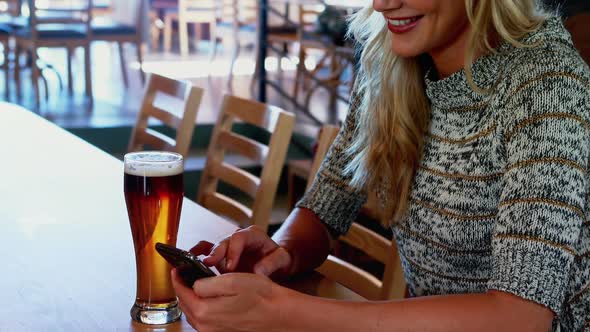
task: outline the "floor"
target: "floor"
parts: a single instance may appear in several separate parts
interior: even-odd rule
[[[134,48],[130,45],[125,49],[128,65],[129,87],[125,87],[122,80],[118,50],[115,44],[96,42],[92,48],[92,77],[94,98],[91,103],[84,95],[83,50],[79,49],[73,62],[74,80],[74,95],[68,95],[66,69],[66,51],[61,49],[41,49],[39,58],[52,66],[53,70],[45,70],[44,74],[48,81],[49,95],[43,97],[40,107],[36,108],[30,78],[30,70],[25,70],[22,74],[22,84],[23,94],[21,99],[16,98],[14,82],[9,83],[10,96],[7,101],[20,104],[64,128],[101,128],[133,125],[142,99],[143,87],[139,73],[139,64],[136,59]],[[235,66],[233,81],[229,85],[228,78],[230,61],[228,55],[223,51],[210,63],[206,43],[188,57],[182,57],[176,52],[166,54],[160,52],[148,54],[143,64],[143,70],[148,73],[152,72],[179,79],[186,79],[205,89],[204,99],[198,114],[197,123],[214,123],[223,95],[228,93],[247,98],[256,98],[250,87],[254,68],[254,55],[252,51],[242,53]],[[345,103],[339,103],[337,115],[327,111],[328,93],[321,90],[313,96],[311,104],[311,112],[322,121],[331,122],[344,117],[346,110]],[[298,130],[312,134],[318,127],[304,115],[269,88],[269,103],[295,112],[298,118]],[[285,58],[282,60],[283,74],[282,84],[288,92],[292,90],[295,64]],[[271,79],[277,80],[277,57],[269,57],[266,64]],[[0,75],[0,100],[5,100],[3,91],[6,87],[2,74]]]

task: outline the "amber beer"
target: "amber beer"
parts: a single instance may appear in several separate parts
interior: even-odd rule
[[[125,158],[124,190],[135,251],[137,279],[136,301],[131,310],[131,315],[134,320],[149,324],[163,324],[172,322],[180,318],[181,313],[178,307],[176,296],[171,284],[170,273],[171,268],[167,263],[155,250],[155,244],[160,242],[176,246],[179,221],[184,193],[183,188],[183,160],[181,155],[167,152],[139,152],[127,154]]]

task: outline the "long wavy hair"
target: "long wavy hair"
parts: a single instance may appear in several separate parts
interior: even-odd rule
[[[396,56],[391,50],[391,37],[382,14],[371,8],[364,8],[350,19],[350,33],[362,48],[359,70],[356,83],[356,93],[359,97],[357,112],[357,126],[353,141],[346,152],[351,159],[344,172],[352,176],[351,185],[357,189],[380,193],[380,197],[383,207],[381,218],[384,224],[391,225],[403,218],[406,212],[411,193],[411,187],[414,175],[419,166],[425,134],[429,123],[430,105],[425,93],[424,79],[425,69],[421,57],[407,58]],[[475,85],[472,76],[471,66],[476,55],[495,52],[490,40],[510,43],[517,47],[528,47],[519,42],[522,37],[540,28],[547,16],[534,0],[465,0],[470,29],[466,50],[465,70],[468,81],[475,91],[487,93]]]

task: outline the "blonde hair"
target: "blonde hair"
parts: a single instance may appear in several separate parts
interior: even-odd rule
[[[430,106],[425,94],[424,79],[425,71],[419,58],[404,58],[396,56],[391,50],[391,37],[382,14],[366,7],[352,17],[350,23],[350,34],[363,46],[355,90],[360,99],[356,113],[357,125],[353,141],[346,152],[351,159],[344,172],[352,176],[351,185],[357,189],[380,193],[384,209],[381,214],[383,224],[390,225],[400,220],[405,214],[410,197],[413,178],[420,161],[424,139],[429,120]],[[538,9],[535,0],[465,0],[467,14],[471,27],[467,42],[465,72],[470,84],[476,91],[486,93],[473,82],[471,65],[476,55],[494,51],[491,37],[510,43],[517,47],[527,47],[518,41],[525,35],[538,29],[547,18]]]

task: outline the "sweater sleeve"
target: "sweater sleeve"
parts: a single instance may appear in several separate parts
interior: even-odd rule
[[[345,152],[350,145],[352,141],[356,126],[357,107],[360,101],[357,96],[353,94],[350,109],[344,124],[324,160],[310,189],[295,206],[309,209],[315,213],[319,218],[334,234],[341,235],[347,233],[352,223],[366,200],[366,194],[350,186],[351,177],[344,174],[344,169],[351,159]]]
[[[543,305],[559,315],[566,295],[570,268],[576,254],[575,247],[585,218],[590,140],[588,119],[590,111],[588,84],[586,79],[572,74],[558,71],[540,74],[536,77],[518,80],[519,84],[506,98],[502,123],[506,166],[503,178],[503,188],[498,209],[497,222],[492,241],[493,270],[488,288],[508,292]]]

